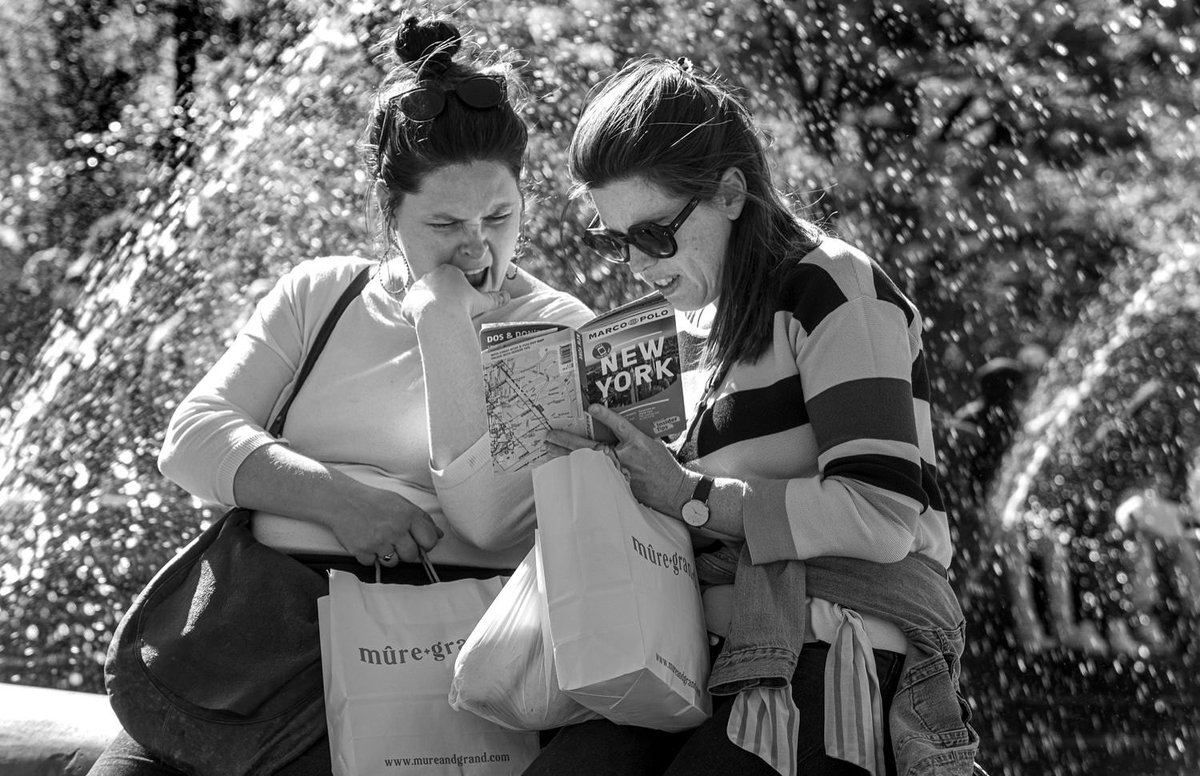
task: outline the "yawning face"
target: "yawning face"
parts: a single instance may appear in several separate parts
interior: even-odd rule
[[[483,291],[498,290],[514,254],[519,233],[522,201],[517,181],[507,166],[496,162],[474,162],[447,166],[429,174],[422,183],[420,191],[404,195],[393,214],[392,224],[400,248],[415,276],[409,279],[409,284],[437,267],[448,264],[460,269],[474,288]]]

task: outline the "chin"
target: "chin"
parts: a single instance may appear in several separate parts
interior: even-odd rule
[[[674,309],[684,312],[689,312],[699,310],[705,307],[710,302],[703,295],[692,293],[676,293],[666,298],[668,302]]]

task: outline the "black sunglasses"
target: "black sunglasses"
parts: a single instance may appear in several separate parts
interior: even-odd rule
[[[451,87],[432,86],[419,86],[401,95],[393,101],[408,120],[419,122],[431,121],[445,110],[447,94],[455,94],[463,104],[474,109],[487,109],[499,106],[505,102],[507,97],[506,82],[502,76],[476,75],[464,79]]]
[[[624,233],[597,227],[599,216],[595,216],[583,236],[584,244],[610,262],[627,264],[630,260],[629,246],[633,246],[646,255],[656,259],[664,259],[674,256],[678,249],[674,235],[701,201],[701,197],[693,197],[667,226],[651,222],[641,222],[634,224]]]

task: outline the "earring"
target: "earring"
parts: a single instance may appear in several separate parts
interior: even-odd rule
[[[518,270],[517,264],[523,259],[526,250],[530,243],[529,239],[523,229],[518,236],[517,242],[515,247],[514,254],[506,271],[505,276],[508,280],[512,280],[516,278]]]
[[[407,289],[412,277],[412,272],[405,255],[393,233],[389,230],[387,237],[387,246],[383,260],[387,281],[385,288],[389,294],[395,296],[403,293]],[[393,262],[398,258],[402,264],[404,272],[399,284],[396,283]]]

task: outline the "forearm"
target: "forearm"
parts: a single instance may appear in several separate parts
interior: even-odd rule
[[[708,497],[709,520],[698,534],[724,540],[746,540],[755,563],[763,563],[778,560],[799,560],[827,555],[854,557],[887,563],[902,558],[912,545],[917,506],[900,502],[888,495],[831,478],[823,482],[815,477],[780,480],[757,478],[744,479],[717,477]],[[683,504],[690,499],[702,475],[686,470],[683,480],[668,503],[656,506],[673,518],[680,519]]]
[[[527,469],[517,473],[498,475],[493,474],[487,438],[483,437],[467,454],[445,470],[433,469],[433,482],[445,517],[454,532],[471,544],[485,550],[503,550],[529,538],[536,526],[531,471]]]
[[[748,490],[753,486],[749,483],[735,478],[717,477],[708,496],[709,521],[696,533],[721,540],[743,540],[745,536],[743,504]],[[682,520],[682,506],[691,498],[702,475],[694,471],[685,470],[682,480],[668,502],[658,505],[659,510],[673,518]]]
[[[338,470],[297,452],[284,444],[276,443],[260,447],[245,458],[235,475],[233,484],[235,503],[241,507],[269,512],[333,528],[339,517],[356,513],[371,489]]]
[[[803,477],[790,480],[765,480],[747,491],[743,506],[746,528],[745,533],[754,563],[764,563],[779,560],[800,560],[823,556],[845,556],[886,563],[902,559],[913,546],[920,504],[881,489],[838,477]]]
[[[479,353],[478,334],[471,319],[458,310],[431,305],[422,310],[415,323],[424,369],[431,465],[436,469],[443,468],[470,449],[487,430],[483,375]]]

